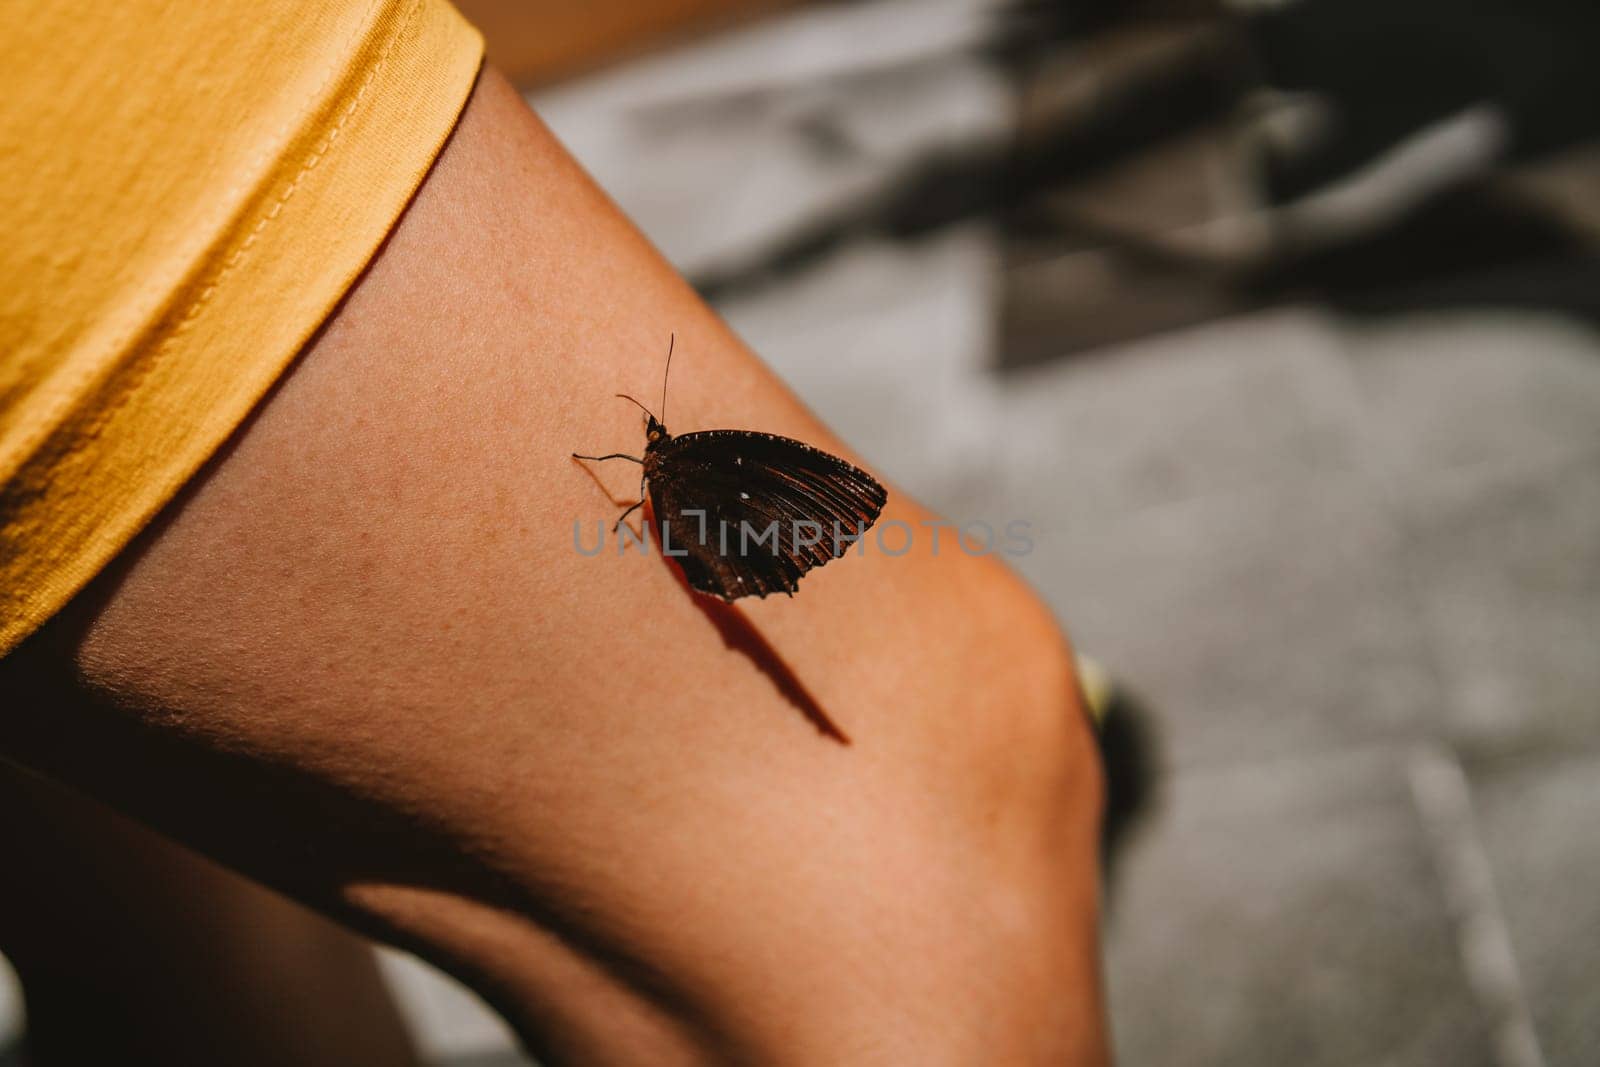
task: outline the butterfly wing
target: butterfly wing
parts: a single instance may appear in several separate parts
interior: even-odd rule
[[[662,548],[673,552],[692,588],[730,601],[746,595],[792,594],[804,573],[844,553],[853,539],[875,522],[887,498],[886,490],[872,476],[836,456],[790,438],[748,431],[712,430],[671,437],[657,447],[648,471],[651,504]]]

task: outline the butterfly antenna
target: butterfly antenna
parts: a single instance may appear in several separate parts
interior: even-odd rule
[[[669,335],[669,351],[664,372],[661,407],[662,411],[661,422],[665,425],[665,420],[667,393],[667,384],[673,352],[675,345],[675,332]]]
[[[656,417],[640,402],[628,394],[615,394],[616,397],[629,400],[644,411],[646,415],[653,419]]]

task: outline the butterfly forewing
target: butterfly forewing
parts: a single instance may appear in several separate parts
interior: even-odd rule
[[[748,431],[714,430],[668,438],[649,452],[646,466],[652,509],[663,546],[676,553],[691,587],[729,601],[745,595],[765,596],[774,592],[793,593],[801,576],[847,550],[851,539],[874,523],[886,500],[886,490],[869,474],[835,456],[790,438]]]

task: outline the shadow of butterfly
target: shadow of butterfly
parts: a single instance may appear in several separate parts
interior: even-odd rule
[[[648,497],[659,543],[664,553],[677,560],[691,588],[726,601],[781,592],[792,596],[802,575],[843,554],[877,519],[888,497],[885,488],[869,474],[842,459],[797,440],[762,432],[722,429],[672,435],[664,425],[666,389],[675,337],[671,340],[663,380],[661,420],[630,395],[617,394],[640,407],[647,417],[644,457],[619,453],[602,456],[572,455],[585,460],[625,459],[642,465],[640,499],[623,513],[613,531]]]

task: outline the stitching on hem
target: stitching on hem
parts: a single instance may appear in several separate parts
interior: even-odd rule
[[[92,418],[79,440],[97,438],[111,420],[130,402],[147,376],[198,319],[223,282],[243,260],[266,227],[279,216],[300,185],[331,148],[423,6],[424,0],[412,0],[340,117],[274,203],[258,219],[248,235],[238,244],[168,333],[117,390],[118,395]],[[51,416],[43,422],[43,433],[32,448],[24,449],[16,475],[33,466],[42,453],[55,455],[46,465],[53,468],[62,456],[75,449],[49,443],[64,423],[60,416]],[[280,140],[302,124],[342,66],[337,62],[330,65],[303,108],[280,129]],[[370,29],[374,14],[384,0],[372,0],[337,54],[347,55],[353,42]],[[85,383],[93,379],[99,367],[90,367],[65,393],[65,413],[71,410]],[[109,348],[115,353],[127,345],[128,333]]]
[[[412,0],[411,5],[386,43],[344,111],[315,151],[309,156],[275,203],[261,216],[243,242],[239,244],[195,300],[183,317],[140,368],[136,376],[120,391],[120,395],[95,421],[93,433],[97,437],[102,428],[129,402],[155,364],[175,345],[198,318],[222,283],[243,260],[267,226],[277,219],[302,182],[316,167],[332,148],[342,130],[355,113],[376,77],[387,63],[395,47],[410,27],[425,0]],[[317,96],[332,78],[335,67],[330,69],[318,91]],[[375,3],[367,12],[368,18],[376,7]],[[350,39],[360,35],[359,29]]]
[[[327,156],[402,39],[408,34],[427,0],[412,0],[339,118],[280,195],[228,257],[169,334],[141,364],[113,402],[97,415],[83,437],[99,436],[108,422],[132,400],[154,365],[199,318],[224,280],[245,258],[261,234],[278,217],[303,181]],[[62,455],[73,449],[51,448],[50,439],[56,431],[48,429],[15,473],[20,473],[40,458],[39,445],[57,455],[46,463],[46,470],[54,470]],[[26,609],[0,624],[0,650],[14,645],[15,626],[30,613]],[[347,38],[342,52],[370,25],[372,14],[383,0],[372,0],[356,30]],[[310,99],[314,105],[340,68],[337,63],[329,67]],[[44,602],[38,587],[19,598],[24,609]],[[66,554],[66,573],[75,573],[82,560],[81,550]],[[313,109],[309,105],[300,110],[293,122],[297,127]],[[14,483],[0,486],[0,502],[18,486]],[[10,594],[0,598],[17,606]],[[22,622],[23,633],[34,628]],[[51,418],[50,424],[58,428],[60,424]]]

